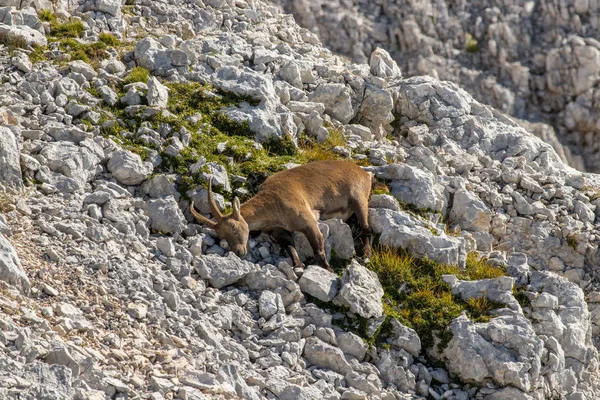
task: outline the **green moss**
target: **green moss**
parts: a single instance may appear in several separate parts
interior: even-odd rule
[[[137,82],[141,82],[146,83],[150,76],[150,72],[146,68],[139,66],[133,68],[123,80],[123,85]]]

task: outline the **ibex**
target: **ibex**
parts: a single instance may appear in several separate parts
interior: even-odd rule
[[[328,270],[332,271],[325,254],[324,238],[318,227],[318,220],[337,218],[347,220],[352,214],[356,214],[363,238],[364,253],[367,258],[371,256],[370,240],[372,233],[368,223],[368,204],[372,182],[372,175],[350,161],[336,160],[311,162],[288,170],[277,172],[266,179],[255,196],[241,205],[237,196],[233,202],[233,212],[225,217],[215,203],[212,191],[212,180],[209,180],[208,197],[209,206],[216,222],[206,218],[196,211],[192,202],[190,206],[191,212],[198,222],[214,228],[218,237],[227,241],[231,250],[241,257],[247,254],[247,243],[250,231],[261,231],[269,233],[274,240],[287,251],[295,267],[304,268],[295,248],[292,232],[301,232],[306,236],[313,250],[316,260]]]

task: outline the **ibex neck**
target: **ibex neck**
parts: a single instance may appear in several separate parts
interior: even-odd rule
[[[267,228],[269,224],[268,217],[269,213],[266,209],[263,203],[262,199],[260,195],[256,195],[245,203],[241,205],[240,211],[242,216],[245,220],[248,225],[250,230],[263,230]]]

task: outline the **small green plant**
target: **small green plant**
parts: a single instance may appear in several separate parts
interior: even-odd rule
[[[471,34],[467,33],[465,36],[466,50],[470,53],[475,53],[479,51],[478,42]]]
[[[52,21],[50,27],[50,36],[58,38],[79,38],[85,30],[85,26],[82,22],[78,20],[74,20],[70,19],[68,22],[61,23],[56,20]]]
[[[29,54],[29,58],[32,63],[35,63],[43,61],[47,59],[44,53],[47,49],[47,47],[35,44],[35,45],[31,46],[33,47],[33,51]]]
[[[57,18],[52,11],[48,9],[43,9],[45,10],[40,10],[38,13],[38,17],[40,21],[48,22],[52,23],[56,23],[57,19]]]
[[[578,245],[578,241],[576,237],[573,235],[568,235],[566,238],[567,243],[569,247],[570,247],[574,250],[577,250]]]
[[[145,68],[140,66],[136,66],[129,73],[123,80],[123,85],[136,82],[141,82],[146,83],[151,73]]]
[[[99,41],[103,43],[108,46],[116,47],[120,45],[120,40],[113,35],[108,33],[102,32],[99,35]]]

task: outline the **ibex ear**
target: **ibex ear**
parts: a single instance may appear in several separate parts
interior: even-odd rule
[[[232,204],[233,208],[233,210],[232,214],[234,218],[238,220],[241,219],[240,204],[238,197],[235,197]]]

